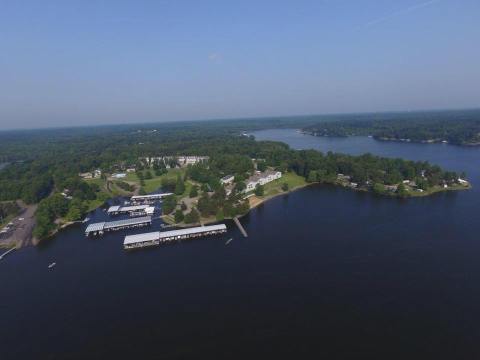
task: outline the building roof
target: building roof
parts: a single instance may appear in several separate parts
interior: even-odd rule
[[[124,240],[124,245],[129,245],[131,244],[144,242],[158,240],[160,237],[160,232],[156,231],[158,232],[152,232],[140,234],[126,236]]]
[[[158,240],[171,237],[194,234],[202,233],[212,231],[226,231],[226,224],[216,224],[218,225],[203,226],[184,229],[173,230],[169,231],[161,232],[152,232],[140,234],[126,236],[124,240],[124,245],[129,245],[131,244],[145,242]]]
[[[108,213],[113,212],[119,212],[117,211],[127,212],[134,211],[143,210],[149,207],[149,205],[139,205],[135,206],[111,206],[107,211]]]
[[[101,223],[96,223],[90,224],[88,225],[85,231],[86,233],[90,232],[94,232],[103,230],[104,228],[105,222],[99,222]]]
[[[168,196],[173,195],[173,193],[164,193],[160,194],[156,194],[142,195],[132,196],[131,199],[132,201],[136,200],[145,199],[153,199],[160,198],[158,199]]]
[[[184,235],[200,233],[204,232],[213,231],[226,230],[226,225],[224,224],[219,224],[217,225],[203,226],[184,229],[173,230],[169,231],[161,232],[160,234],[160,238],[165,238]]]
[[[105,229],[113,228],[121,226],[125,226],[139,224],[147,222],[151,222],[151,220],[152,220],[150,216],[146,216],[144,217],[132,218],[115,221],[105,223],[104,228]]]

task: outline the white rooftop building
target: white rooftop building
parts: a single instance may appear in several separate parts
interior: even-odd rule
[[[258,173],[252,176],[247,180],[245,192],[249,192],[254,190],[255,189],[257,185],[264,185],[268,183],[281,178],[283,174],[279,171],[266,170],[268,171],[266,171],[262,173]]]

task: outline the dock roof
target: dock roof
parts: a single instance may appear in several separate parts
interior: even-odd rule
[[[136,200],[145,199],[153,199],[162,198],[168,196],[173,195],[173,193],[161,193],[163,194],[158,194],[140,195],[132,196],[131,199],[132,201]]]
[[[165,238],[178,236],[194,234],[212,231],[226,230],[226,225],[224,224],[219,224],[217,225],[203,226],[184,229],[173,230],[162,232],[160,234],[160,238]]]
[[[133,211],[144,210],[150,206],[148,205],[139,205],[135,206],[111,206],[107,211],[108,213],[115,212],[128,212]]]
[[[124,245],[129,245],[131,244],[144,242],[158,240],[160,239],[160,232],[156,231],[158,232],[152,232],[126,236],[124,240]]]
[[[135,243],[139,243],[158,240],[185,235],[189,235],[193,234],[204,233],[212,231],[226,231],[227,229],[226,224],[216,224],[218,225],[203,226],[184,229],[173,230],[169,231],[161,232],[152,232],[140,234],[133,235],[129,235],[124,238],[124,245],[130,245]]]
[[[105,222],[99,222],[101,223],[96,223],[90,224],[88,225],[85,231],[86,233],[100,231],[104,229]]]
[[[121,220],[109,222],[104,222],[89,224],[85,231],[85,233],[95,232],[109,229],[119,227],[132,225],[141,224],[152,221],[151,216],[146,216],[144,217],[132,218]]]
[[[151,222],[151,218],[150,216],[146,216],[144,217],[132,218],[115,221],[105,223],[104,228],[105,229],[113,228],[118,227],[132,225],[139,224],[147,222]]]

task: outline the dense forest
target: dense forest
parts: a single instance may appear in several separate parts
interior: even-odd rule
[[[480,111],[476,110],[471,111],[410,113],[379,115],[374,114],[354,116],[348,119],[324,121],[304,127],[303,132],[318,136],[337,136],[342,137],[360,135],[364,136],[368,135],[380,140],[390,140],[420,142],[446,142],[457,145],[480,145]]]
[[[27,204],[38,203],[36,236],[42,238],[55,228],[54,219],[61,217],[70,220],[78,220],[83,216],[89,201],[96,200],[104,201],[103,194],[96,183],[83,181],[77,174],[98,169],[110,174],[130,166],[143,167],[138,159],[145,157],[176,155],[202,155],[210,157],[209,163],[189,168],[186,176],[218,190],[218,179],[227,174],[235,174],[237,183],[241,184],[252,170],[252,158],[264,159],[262,166],[273,167],[283,172],[292,171],[312,182],[334,182],[339,173],[347,175],[360,186],[371,187],[375,184],[395,184],[404,180],[416,180],[423,188],[456,181],[458,175],[441,169],[426,162],[415,162],[399,159],[386,159],[370,155],[356,156],[329,153],[325,154],[315,151],[297,151],[280,142],[256,141],[253,137],[244,135],[244,131],[270,127],[291,127],[295,121],[290,119],[266,119],[246,121],[214,121],[132,125],[90,128],[55,129],[32,131],[12,131],[0,133],[0,154],[2,161],[10,163],[0,171],[0,202],[21,199]],[[244,211],[245,209],[231,209],[223,193],[219,192],[212,199],[202,198],[198,209],[205,214],[223,216],[214,212],[220,202],[225,212]],[[297,120],[296,125],[311,123],[314,119],[307,117]],[[120,188],[131,190],[126,183],[116,182]],[[155,175],[162,173],[166,169],[154,168]],[[163,184],[174,188],[176,184]],[[151,176],[150,169],[145,176]]]

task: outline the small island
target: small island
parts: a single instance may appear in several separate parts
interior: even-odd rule
[[[271,141],[258,141],[244,133],[248,128],[240,129],[239,122],[220,121],[212,122],[150,124],[139,128],[134,125],[96,129],[64,129],[50,130],[48,134],[42,131],[29,133],[29,142],[24,142],[23,132],[4,134],[0,146],[3,156],[2,161],[9,164],[0,171],[0,190],[2,246],[28,245],[49,237],[65,227],[82,221],[89,212],[105,204],[110,199],[148,194],[160,191],[173,193],[162,199],[161,215],[165,223],[171,226],[184,227],[212,223],[241,216],[267,200],[311,184],[329,184],[389,197],[404,198],[430,195],[438,192],[468,189],[470,185],[465,174],[444,170],[427,162],[379,157],[369,154],[357,156],[311,150],[294,150],[284,143]]]

